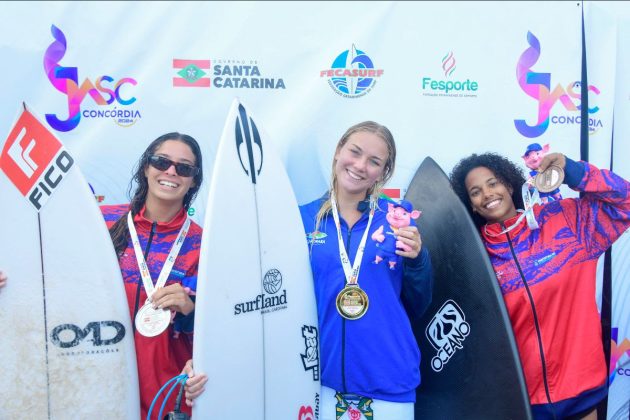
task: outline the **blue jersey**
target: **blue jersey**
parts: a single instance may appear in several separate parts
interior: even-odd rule
[[[428,251],[424,248],[415,260],[406,259],[391,270],[387,263],[374,264],[378,251],[377,242],[371,239],[372,233],[382,225],[389,226],[385,218],[387,211],[387,201],[379,200],[368,235],[358,279],[359,286],[365,291],[369,299],[369,307],[364,316],[356,320],[346,320],[336,310],[336,295],[344,288],[346,281],[340,258],[336,227],[331,213],[323,218],[317,232],[315,232],[316,216],[322,203],[322,198],[300,207],[309,245],[311,265],[313,273],[321,339],[320,350],[323,385],[345,393],[355,393],[367,397],[396,402],[415,402],[415,389],[420,383],[420,352],[412,331],[411,324],[402,302],[401,296],[407,294],[415,312],[422,313],[430,302],[433,278]],[[369,214],[367,210],[351,229],[341,218],[341,233],[352,266],[360,242],[367,226]]]

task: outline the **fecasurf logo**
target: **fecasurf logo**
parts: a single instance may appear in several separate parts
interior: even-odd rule
[[[529,138],[538,137],[545,133],[550,123],[562,125],[567,124],[581,124],[580,108],[581,104],[581,83],[577,81],[568,83],[565,88],[559,82],[552,91],[551,86],[551,73],[539,73],[531,70],[538,60],[541,54],[541,46],[537,37],[528,31],[527,38],[529,46],[519,58],[516,68],[517,81],[524,93],[538,101],[538,113],[536,123],[532,125],[528,124],[525,119],[514,119],[515,127],[520,134]],[[598,105],[588,109],[589,118],[588,125],[590,134],[594,134],[598,129],[603,127],[602,120],[589,116],[599,111]],[[550,116],[551,111],[559,100],[566,110],[572,114],[566,115],[556,115]],[[596,95],[600,95],[600,90],[595,86],[589,85],[587,90]],[[576,105],[573,100],[577,101]]]
[[[64,33],[53,24],[51,30],[54,40],[47,49],[44,56],[44,70],[51,84],[60,92],[67,96],[68,115],[67,119],[61,119],[55,114],[46,114],[46,120],[53,129],[64,132],[70,131],[77,127],[82,116],[86,118],[103,118],[111,120],[123,127],[128,127],[136,123],[142,116],[137,109],[122,109],[118,107],[127,107],[135,102],[136,98],[130,94],[130,89],[127,85],[137,86],[137,82],[134,78],[124,77],[117,80],[107,75],[99,76],[94,83],[88,77],[79,85],[78,67],[63,67],[59,63],[67,51],[67,43]],[[81,111],[81,105],[88,94],[99,107],[108,107],[105,109],[88,109]]]
[[[434,316],[427,326],[425,334],[431,344],[438,353],[431,360],[431,366],[434,371],[439,372],[450,359],[457,350],[463,348],[463,342],[470,332],[470,326],[465,320],[464,314],[460,307],[452,300],[447,300]]]
[[[25,109],[11,131],[0,156],[0,168],[25,198],[39,211],[53,193],[72,166],[74,161],[55,136],[29,112]]]
[[[287,296],[286,289],[283,289],[281,294],[278,293],[282,286],[282,275],[280,271],[276,269],[269,269],[262,279],[263,288],[267,294],[262,293],[256,296],[256,298],[250,301],[235,304],[234,309],[234,315],[244,314],[243,313],[259,311],[263,314],[287,308]]]
[[[365,95],[371,91],[376,84],[378,78],[382,77],[384,70],[375,68],[371,58],[363,51],[356,48],[353,44],[351,49],[344,51],[335,58],[330,69],[320,70],[320,77],[326,77],[330,86],[334,92],[343,97],[350,98],[357,98]]]
[[[453,52],[449,51],[442,59],[441,67],[445,78],[434,79],[430,77],[422,77],[422,81],[421,85],[424,96],[457,97],[477,97],[477,92],[479,87],[478,82],[469,79],[463,80],[451,80],[451,77],[455,71],[457,63]]]
[[[222,59],[207,60],[173,59],[173,67],[178,75],[173,78],[173,87],[212,87],[220,89],[226,88],[239,89],[286,89],[283,78],[265,77],[257,60],[244,60]]]

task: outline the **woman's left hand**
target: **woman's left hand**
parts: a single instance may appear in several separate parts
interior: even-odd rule
[[[410,250],[406,251],[399,249],[396,250],[396,254],[405,257],[412,259],[416,258],[419,254],[421,250],[422,244],[421,238],[418,230],[416,226],[406,226],[398,229],[397,236],[397,241],[399,241],[407,247]]]
[[[194,310],[195,305],[189,295],[190,288],[184,288],[180,283],[175,283],[165,287],[159,288],[155,291],[151,297],[151,301],[153,304],[154,308],[166,309],[179,312],[186,316]]]
[[[545,156],[541,161],[537,170],[540,173],[544,172],[548,167],[553,165],[559,167],[564,170],[566,165],[566,158],[564,154],[560,153],[550,153]]]

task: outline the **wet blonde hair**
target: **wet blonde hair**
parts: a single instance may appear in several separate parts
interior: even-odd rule
[[[354,125],[347,129],[337,144],[335,151],[335,156],[347,142],[350,136],[359,132],[367,132],[375,134],[386,143],[388,154],[383,170],[383,174],[375,184],[367,190],[367,196],[372,200],[376,200],[382,189],[392,176],[395,168],[396,150],[394,139],[389,129],[385,126],[372,121],[365,121]],[[329,193],[328,197],[322,204],[316,218],[315,231],[318,231],[321,221],[330,211],[332,207],[330,198],[330,194],[334,194],[337,186],[337,179],[335,171],[336,159],[333,158],[332,164]]]

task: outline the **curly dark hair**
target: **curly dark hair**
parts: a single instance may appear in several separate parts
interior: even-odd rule
[[[450,175],[450,180],[452,187],[469,212],[473,220],[478,227],[485,224],[486,220],[472,211],[471,201],[466,188],[465,182],[466,178],[470,171],[478,167],[485,167],[492,171],[498,180],[504,185],[511,188],[512,192],[511,196],[516,208],[521,210],[524,206],[521,191],[522,186],[526,180],[521,168],[506,158],[495,153],[485,153],[483,154],[473,154],[459,161],[453,169]]]
[[[148,181],[144,173],[148,165],[149,157],[165,142],[169,140],[174,140],[182,142],[189,146],[195,157],[195,166],[199,168],[198,173],[194,176],[193,183],[183,199],[183,208],[188,209],[198,192],[203,180],[202,157],[200,146],[194,138],[188,135],[175,132],[171,132],[163,135],[154,140],[147,148],[141,156],[136,164],[133,177],[129,184],[128,194],[131,196],[130,210],[133,217],[141,210],[145,203],[148,190]],[[111,238],[119,259],[127,246],[129,238],[129,233],[127,225],[127,215],[126,213],[109,229]],[[136,185],[135,191],[131,194],[134,184]]]

